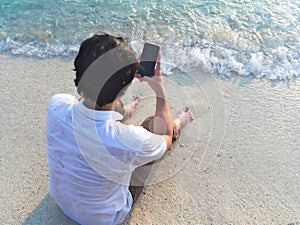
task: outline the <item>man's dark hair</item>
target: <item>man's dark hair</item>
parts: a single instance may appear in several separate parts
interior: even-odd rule
[[[94,35],[93,37],[89,38],[82,42],[79,52],[75,59],[74,63],[76,74],[75,85],[77,88],[77,92],[82,96],[90,99],[96,102],[100,107],[106,104],[111,103],[115,100],[120,92],[131,83],[137,70],[138,66],[135,54],[131,47],[121,38],[112,36],[107,34],[102,35]],[[92,75],[87,72],[89,67],[101,56],[109,62],[100,65],[103,66],[95,71],[94,71]],[[110,75],[104,72],[111,71],[110,68],[104,68],[106,67],[113,67],[113,69],[117,68],[117,71],[113,71]],[[131,62],[124,65],[124,58],[126,58],[126,62]],[[114,52],[111,55],[110,52]],[[116,67],[111,65],[117,65]],[[87,77],[91,75],[91,78]],[[120,69],[118,66],[121,65]]]

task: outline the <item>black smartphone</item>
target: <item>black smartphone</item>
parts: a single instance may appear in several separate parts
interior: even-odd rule
[[[140,63],[140,67],[138,70],[138,74],[140,74],[142,76],[153,76],[154,74],[154,70],[155,66],[158,56],[160,47],[156,45],[148,43],[145,43],[143,49]]]

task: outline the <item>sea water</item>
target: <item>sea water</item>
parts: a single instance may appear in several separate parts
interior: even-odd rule
[[[68,57],[75,57],[81,42],[95,33],[104,32],[123,37],[129,42],[136,52],[140,53],[145,41],[160,45],[162,50],[163,70],[164,74],[170,74],[175,70],[187,72],[199,67],[209,72],[230,76],[234,74],[245,76],[266,77],[270,79],[287,79],[300,74],[300,0],[294,0],[191,0],[112,0],[108,1],[102,0],[49,0],[45,1],[35,0],[0,0],[0,53],[42,58],[59,56]]]

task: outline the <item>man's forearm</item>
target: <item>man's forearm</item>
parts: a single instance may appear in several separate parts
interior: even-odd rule
[[[154,125],[154,133],[172,136],[173,132],[173,124],[171,115],[168,103],[164,89],[165,88],[161,88],[161,90],[157,92],[156,93],[156,107]]]

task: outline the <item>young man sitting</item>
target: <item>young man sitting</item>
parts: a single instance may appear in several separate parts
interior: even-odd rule
[[[75,85],[82,98],[80,101],[70,94],[57,94],[50,99],[48,107],[47,129],[46,133],[47,139],[47,149],[50,178],[49,184],[50,194],[64,213],[74,220],[81,224],[93,225],[116,224],[122,222],[141,192],[144,183],[136,183],[129,187],[133,172],[142,166],[159,159],[171,148],[172,142],[178,138],[181,129],[194,118],[188,107],[181,111],[176,118],[172,120],[164,89],[163,80],[160,68],[160,62],[157,62],[153,77],[141,77],[136,74],[139,65],[132,49],[121,38],[105,35],[95,35],[82,43],[74,63],[76,74]],[[135,76],[143,82],[147,82],[156,95],[156,106],[155,115],[146,118],[141,126],[128,125],[122,124],[123,116],[131,116],[140,99],[136,96],[130,104],[124,107],[120,99],[125,93]]]

